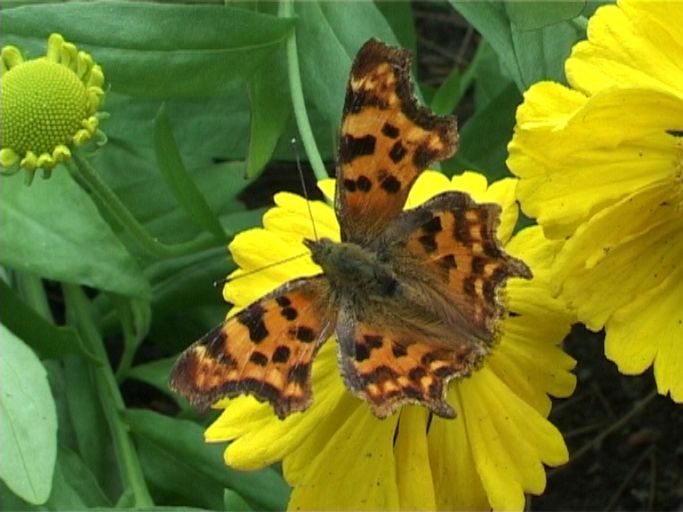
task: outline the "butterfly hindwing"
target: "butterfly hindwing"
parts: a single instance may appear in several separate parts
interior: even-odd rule
[[[468,375],[474,368],[481,355],[467,346],[446,347],[437,340],[420,339],[412,332],[402,332],[384,327],[378,328],[366,321],[342,313],[338,328],[340,364],[346,385],[355,394],[368,402],[376,416],[382,418],[391,414],[404,403],[412,403],[425,406],[442,417],[453,418],[456,414],[446,400],[447,383],[451,378]]]
[[[336,208],[342,229],[342,239],[363,245],[374,239],[402,211],[409,189],[419,174],[430,163],[450,157],[456,150],[458,138],[455,118],[451,116],[439,117],[418,104],[413,94],[410,78],[410,52],[392,48],[372,39],[360,49],[353,64],[348,83],[342,122],[337,175]]]
[[[319,348],[329,336],[333,328],[335,312],[330,310],[330,294],[328,280],[323,275],[290,281],[231,317],[191,346],[182,354],[171,373],[170,387],[184,396],[196,407],[204,409],[219,399],[244,394],[251,394],[261,401],[269,401],[281,419],[293,412],[307,409],[311,400],[310,373],[313,359]]]

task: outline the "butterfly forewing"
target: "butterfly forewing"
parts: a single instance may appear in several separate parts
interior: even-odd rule
[[[492,203],[477,204],[468,195],[458,192],[446,192],[431,199],[418,208],[405,212],[387,232],[386,236],[407,249],[426,273],[431,273],[437,283],[445,285],[445,292],[454,309],[460,313],[474,339],[489,342],[493,340],[498,319],[504,313],[504,308],[498,296],[498,291],[510,277],[531,278],[531,272],[523,262],[506,254],[495,235],[499,223],[500,207]]]
[[[347,88],[340,139],[337,178],[336,207],[342,230],[342,239],[365,245],[376,238],[402,210],[409,190],[418,175],[430,163],[447,158],[455,152],[458,138],[455,118],[451,116],[439,117],[419,105],[414,97],[410,80],[410,53],[389,47],[375,40],[370,40],[359,51],[352,67]]]
[[[313,359],[322,343],[329,337],[333,328],[335,312],[331,309],[329,283],[323,275],[290,281],[227,320],[194,344],[183,353],[172,371],[170,385],[197,407],[205,409],[220,398],[249,393],[261,401],[270,401],[279,417],[307,408],[311,400],[310,373]]]

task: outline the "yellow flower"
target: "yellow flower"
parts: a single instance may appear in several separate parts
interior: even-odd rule
[[[538,219],[549,239],[568,239],[555,261],[555,291],[577,311],[578,318],[593,330],[606,330],[605,353],[625,374],[639,374],[653,364],[658,390],[683,403],[683,202],[683,3],[622,1],[599,9],[588,25],[588,41],[577,43],[565,67],[572,89],[550,82],[536,84],[526,93],[523,105],[518,109],[516,131],[509,148],[508,165],[520,179],[517,192],[525,213]]]
[[[233,441],[225,452],[226,464],[247,471],[282,460],[285,478],[294,487],[289,509],[487,509],[524,509],[524,492],[539,494],[545,489],[544,464],[554,466],[567,462],[567,450],[559,431],[546,419],[551,405],[548,394],[564,398],[574,390],[575,378],[570,372],[575,362],[558,347],[574,318],[548,292],[549,267],[559,244],[545,241],[539,228],[527,229],[510,239],[518,215],[514,196],[515,180],[507,179],[488,186],[483,176],[469,172],[452,180],[430,171],[423,173],[411,191],[407,206],[415,206],[446,190],[464,190],[480,202],[497,202],[504,208],[498,234],[508,252],[523,259],[533,270],[534,280],[511,279],[507,285],[508,306],[513,313],[503,321],[503,337],[483,366],[470,378],[450,384],[448,399],[459,414],[453,421],[431,416],[424,407],[406,406],[388,419],[378,420],[366,403],[347,392],[338,369],[335,342],[324,344],[315,361],[312,374],[314,403],[307,411],[278,420],[271,407],[247,395],[218,403],[224,412],[206,431],[207,442]],[[278,206],[264,214],[264,229],[254,229],[237,236],[230,247],[234,259],[244,272],[306,252],[301,239],[314,237],[305,199],[290,193],[280,193],[274,198]],[[242,307],[289,279],[320,272],[310,260],[299,258],[228,283],[225,289],[225,299]],[[319,201],[310,203],[318,236],[339,240],[339,227],[332,207]],[[333,180],[320,184],[328,197],[333,197]]]
[[[1,53],[2,81],[1,89],[2,135],[0,154],[0,166],[9,172],[22,168],[28,171],[29,181],[37,169],[42,168],[48,177],[51,169],[57,164],[70,159],[72,147],[81,145],[90,139],[97,129],[98,121],[95,114],[103,98],[103,74],[100,66],[94,63],[90,55],[77,49],[73,44],[64,41],[61,35],[53,34],[48,38],[47,56],[26,61],[15,46],[4,46]]]

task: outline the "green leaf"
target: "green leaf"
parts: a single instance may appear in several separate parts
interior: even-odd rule
[[[573,23],[562,21],[534,30],[522,30],[510,20],[507,8],[510,4],[499,1],[481,2],[470,2],[463,0],[449,0],[452,5],[480,32],[497,53],[502,65],[521,91],[525,90],[535,82],[545,80],[563,81],[563,62],[570,52],[572,46],[582,35],[581,29]]]
[[[484,173],[492,181],[509,175],[505,162],[507,155],[507,147],[514,124],[516,107],[523,100],[514,84],[511,84],[482,110],[476,113],[462,128],[460,136],[460,149],[454,158],[444,163],[443,168],[451,174],[455,171],[474,170]]]
[[[521,31],[512,26],[512,35],[515,53],[525,90],[537,81],[548,80],[565,83],[564,68],[564,62],[570,55],[572,46],[582,37],[582,31],[575,25],[568,22],[563,22],[537,30]]]
[[[152,314],[150,302],[146,300],[136,299],[132,299],[112,294],[111,298],[123,332],[123,352],[120,358],[116,374],[117,379],[121,379],[130,367],[134,358],[136,351],[148,333],[150,328]]]
[[[42,359],[51,358],[58,358],[71,353],[78,353],[87,357],[94,362],[98,362],[97,358],[86,349],[76,331],[68,326],[58,327],[50,323],[21,300],[4,281],[0,280],[0,302],[2,306],[0,310],[0,322],[9,328],[12,332],[35,350]]]
[[[161,173],[173,195],[188,215],[200,226],[221,240],[225,240],[226,238],[220,223],[190,176],[184,165],[169,122],[164,105],[162,105],[155,119],[155,135],[154,139],[157,159]]]
[[[280,476],[272,468],[251,472],[240,472],[225,466],[222,454],[224,446],[204,444],[202,427],[192,422],[174,419],[150,411],[136,410],[126,410],[123,416],[137,440],[144,470],[149,482],[169,494],[178,494],[195,504],[198,499],[204,506],[223,508],[223,488],[227,487],[237,492],[253,507],[260,510],[283,510],[286,506],[289,490]]]
[[[401,47],[415,51],[417,44],[417,38],[415,28],[415,19],[411,2],[391,0],[375,0],[375,4],[386,20],[391,27]]]
[[[256,72],[249,84],[249,97],[251,108],[251,122],[246,171],[246,178],[253,179],[260,174],[270,159],[283,132],[292,109],[290,100],[284,51],[278,51],[271,56],[266,65]]]
[[[121,485],[117,470],[112,472],[112,464],[115,464],[110,431],[102,410],[101,403],[92,375],[92,366],[86,362],[83,358],[75,356],[67,356],[64,360],[64,396],[66,400],[71,426],[74,432],[78,451],[85,463],[97,480],[101,482],[109,496],[119,495]]]
[[[177,358],[176,356],[157,360],[152,362],[138,365],[130,369],[126,376],[148,384],[165,393],[171,395],[168,383],[170,371]]]
[[[505,5],[509,18],[519,30],[531,30],[543,28],[560,22],[569,20],[580,15],[586,6],[586,2],[582,0],[557,0],[551,1],[526,0],[524,1],[515,1],[506,3]]]
[[[430,107],[435,113],[442,114],[450,114],[454,112],[458,104],[461,100],[474,80],[477,79],[477,86],[481,83],[480,69],[486,62],[489,56],[496,60],[496,65],[498,65],[497,59],[490,47],[483,39],[479,44],[475,54],[467,68],[462,71],[458,68],[454,68],[435,93],[430,103]],[[479,94],[476,94],[474,99],[479,100]]]
[[[93,474],[83,461],[80,456],[65,446],[61,445],[58,448],[58,455],[57,462],[59,471],[64,482],[70,489],[86,507],[95,507],[100,506],[104,507],[111,506],[111,503],[100,486]],[[70,507],[53,507],[58,510],[63,510]],[[53,504],[53,495],[47,504]]]
[[[325,117],[328,122],[330,131],[328,136],[336,135],[340,122],[347,80],[353,57],[365,41],[373,36],[382,40],[388,44],[397,45],[397,40],[390,26],[375,4],[370,2],[307,1],[296,4],[296,13],[299,18],[297,25],[297,37],[305,95]]]
[[[457,68],[453,68],[447,77],[435,93],[430,103],[431,110],[437,114],[443,115],[452,113],[460,100],[462,96],[462,85],[463,79],[462,72]]]
[[[253,510],[249,505],[239,494],[234,491],[230,489],[224,489],[224,510],[228,511],[243,512],[247,512]]]
[[[0,260],[2,264],[55,280],[82,284],[131,296],[149,296],[149,286],[138,265],[102,218],[89,196],[75,183],[64,169],[57,168],[49,180],[35,180],[31,187],[24,186],[22,175],[2,179],[0,213]]]
[[[20,7],[3,13],[3,31],[6,39],[19,47],[29,48],[35,56],[43,54],[48,34],[58,32],[81,49],[88,51],[103,68],[106,81],[116,92],[149,97],[193,97],[213,96],[244,84],[269,55],[281,45],[292,29],[294,21],[244,10],[213,5],[147,2],[70,2],[59,4]]]
[[[46,503],[51,491],[57,451],[57,423],[55,403],[49,388],[46,371],[34,353],[25,344],[3,325],[0,323],[0,375],[2,375],[2,386],[0,390],[0,452],[2,456],[0,467],[0,477],[12,491],[29,503],[38,504]]]

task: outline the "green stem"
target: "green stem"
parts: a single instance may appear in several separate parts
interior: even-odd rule
[[[126,229],[143,249],[152,255],[159,258],[168,258],[177,257],[198,252],[223,243],[212,236],[201,236],[192,241],[176,244],[163,244],[150,235],[109,187],[99,177],[97,172],[89,162],[75,153],[67,165],[71,173],[91,190],[93,197],[103,209],[107,211],[120,225]]]
[[[53,319],[43,284],[42,279],[36,275],[26,272],[16,271],[14,275],[16,280],[19,292],[24,301],[42,317],[52,323]]]
[[[328,174],[318,150],[307,113],[305,103],[299,64],[296,37],[296,30],[293,30],[286,41],[286,49],[288,69],[288,76],[293,109],[299,133],[306,153],[317,180],[321,180],[329,178]],[[279,14],[283,17],[291,17],[293,13],[292,0],[281,0]]]
[[[111,431],[124,489],[130,489],[133,495],[135,507],[152,507],[154,504],[147,488],[136,451],[126,426],[120,419],[119,413],[126,409],[110,364],[103,364],[93,368],[94,379],[101,402],[104,414]],[[89,301],[79,285],[64,283],[63,288],[65,300],[69,309],[73,316],[71,321],[75,323],[84,343],[93,354],[103,361],[108,360],[103,341],[93,320]]]

